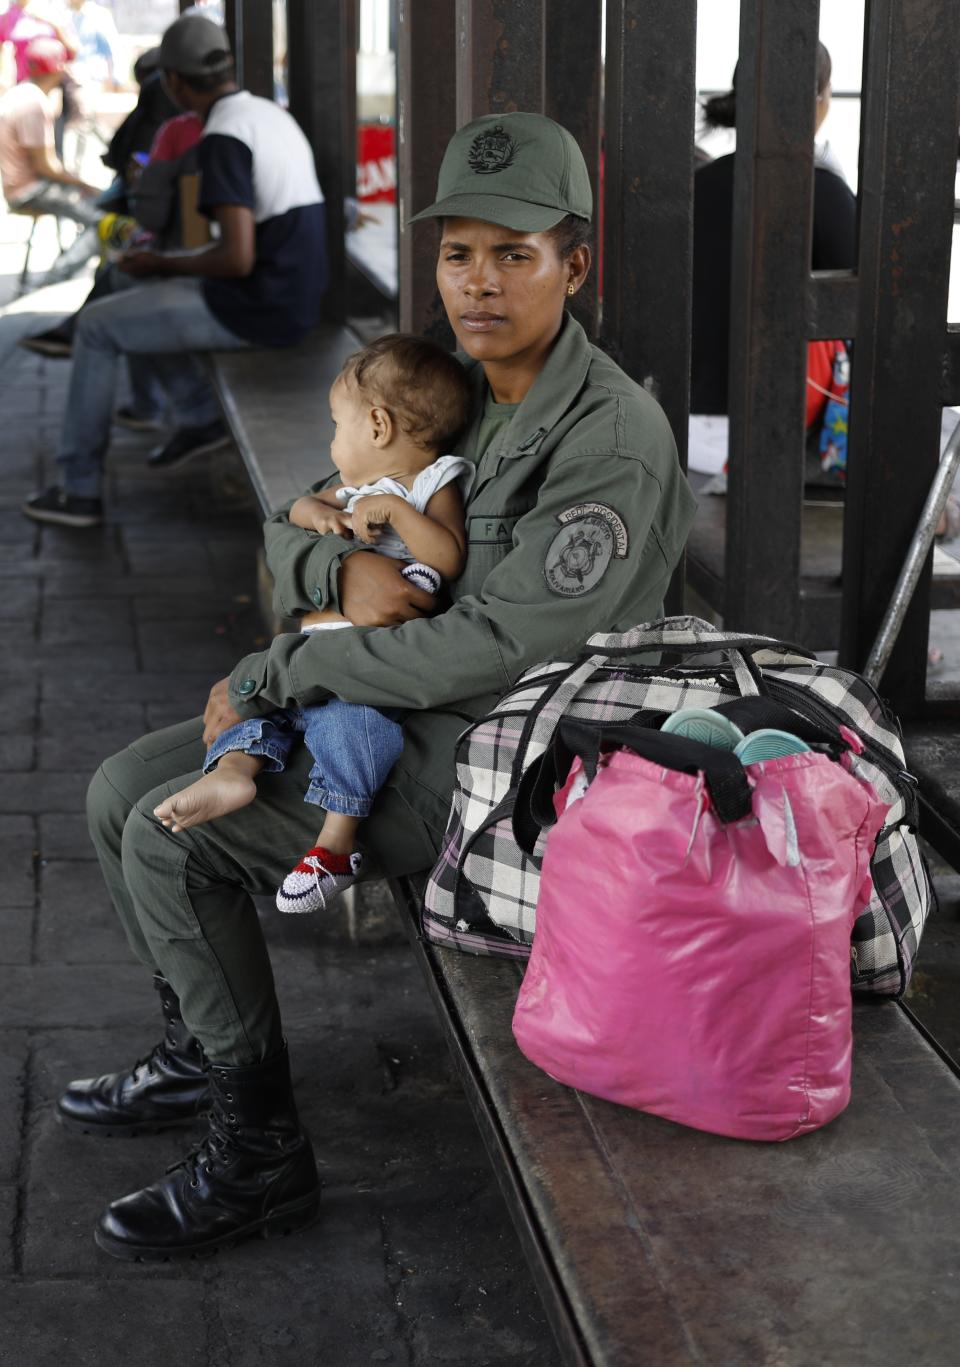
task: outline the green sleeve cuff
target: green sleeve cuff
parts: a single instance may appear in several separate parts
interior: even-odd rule
[[[258,652],[247,656],[238,664],[230,675],[228,693],[230,704],[240,717],[245,719],[259,715],[265,711],[274,710],[273,705],[261,697],[261,691],[267,670],[267,652]]]

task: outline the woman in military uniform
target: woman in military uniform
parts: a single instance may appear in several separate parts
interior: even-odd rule
[[[205,743],[240,718],[331,698],[407,710],[404,753],[362,831],[368,865],[393,875],[429,868],[438,853],[453,786],[453,739],[533,662],[574,653],[592,631],[621,631],[657,615],[692,519],[693,501],[677,461],[672,435],[658,403],[590,342],[565,307],[589,274],[591,194],[583,157],[570,133],[541,115],[519,113],[479,119],[455,134],[443,159],[436,202],[416,216],[439,222],[438,286],[475,390],[474,418],[456,450],[478,467],[467,509],[469,558],[446,611],[426,618],[429,603],[384,556],[365,554],[353,541],[303,531],[279,512],[266,525],[266,545],[279,611],[292,617],[322,606],[340,610],[354,629],[317,636],[287,633],[244,660],[210,694],[205,717],[151,734],[105,762],[90,786],[89,822],[106,881],[134,951],[155,977],[169,1030],[148,1061],[129,1071],[72,1083],[57,1103],[62,1123],[92,1133],[133,1133],[188,1121],[212,1104],[207,1138],[185,1162],[158,1182],[109,1206],[96,1229],[99,1245],[120,1258],[186,1256],[276,1223],[286,1229],[314,1218],[320,1193],[310,1144],[297,1119],[269,960],[250,893],[270,893],[283,873],[282,851],[308,835],[312,809],[301,802],[309,758],[260,783],[258,803],[191,831],[172,835],[152,815],[157,804],[200,770]]]

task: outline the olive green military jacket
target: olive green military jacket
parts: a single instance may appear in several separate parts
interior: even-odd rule
[[[666,586],[684,545],[696,504],[679,466],[672,434],[659,404],[588,340],[580,325],[568,315],[547,363],[511,420],[481,457],[466,509],[469,548],[464,573],[451,588],[452,604],[445,612],[390,628],[355,627],[334,632],[280,635],[263,651],[245,657],[230,675],[230,703],[243,718],[282,708],[318,704],[331,697],[380,707],[449,710],[468,717],[480,715],[527,668],[540,660],[570,658],[594,631],[620,631],[660,615]],[[342,556],[357,551],[356,544],[333,534],[320,535],[292,526],[283,511],[268,520],[265,531],[267,559],[275,580],[275,604],[284,615],[293,616],[320,607],[338,608],[337,579]],[[487,382],[480,364],[468,363],[477,398],[474,422],[455,450],[473,460]]]

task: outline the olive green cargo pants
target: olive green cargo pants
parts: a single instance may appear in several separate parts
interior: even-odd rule
[[[260,775],[256,802],[236,813],[173,835],[156,820],[152,810],[162,799],[196,778],[203,762],[202,721],[196,719],[148,735],[103,763],[88,792],[88,821],[107,886],[133,951],[149,970],[161,972],[178,994],[184,1019],[213,1061],[243,1067],[269,1057],[281,1043],[281,1025],[269,957],[251,893],[272,895],[286,873],[313,843],[323,818],[319,808],[303,801],[311,758],[305,746],[298,746],[285,773]],[[445,827],[453,776],[454,739],[470,718],[452,713],[417,713],[407,719],[403,755],[361,829],[361,845],[367,857],[367,873],[400,875],[431,867]],[[323,915],[341,914],[336,905]]]

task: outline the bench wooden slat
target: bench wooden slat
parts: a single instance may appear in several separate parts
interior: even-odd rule
[[[359,345],[355,334],[345,327],[322,325],[300,347],[216,353],[212,366],[213,383],[265,515],[334,471],[329,452],[334,432],[328,404],[329,388],[347,358]]]
[[[635,1367],[646,1344],[657,1365],[724,1362],[875,1364],[898,1359],[932,1363],[950,1360],[960,1307],[960,1280],[951,1274],[960,1245],[960,1195],[956,1135],[960,1120],[960,1083],[894,1003],[856,1003],[854,1096],[848,1111],[823,1130],[784,1145],[749,1144],[700,1133],[557,1086],[521,1056],[509,1028],[521,970],[514,963],[470,957],[419,941],[413,920],[417,886],[408,882],[396,890],[406,903],[405,917],[474,1105],[488,1111],[483,1135],[490,1146],[489,1110],[495,1111],[494,1167],[522,1189],[507,1197],[541,1288],[566,1360],[615,1367]]]

